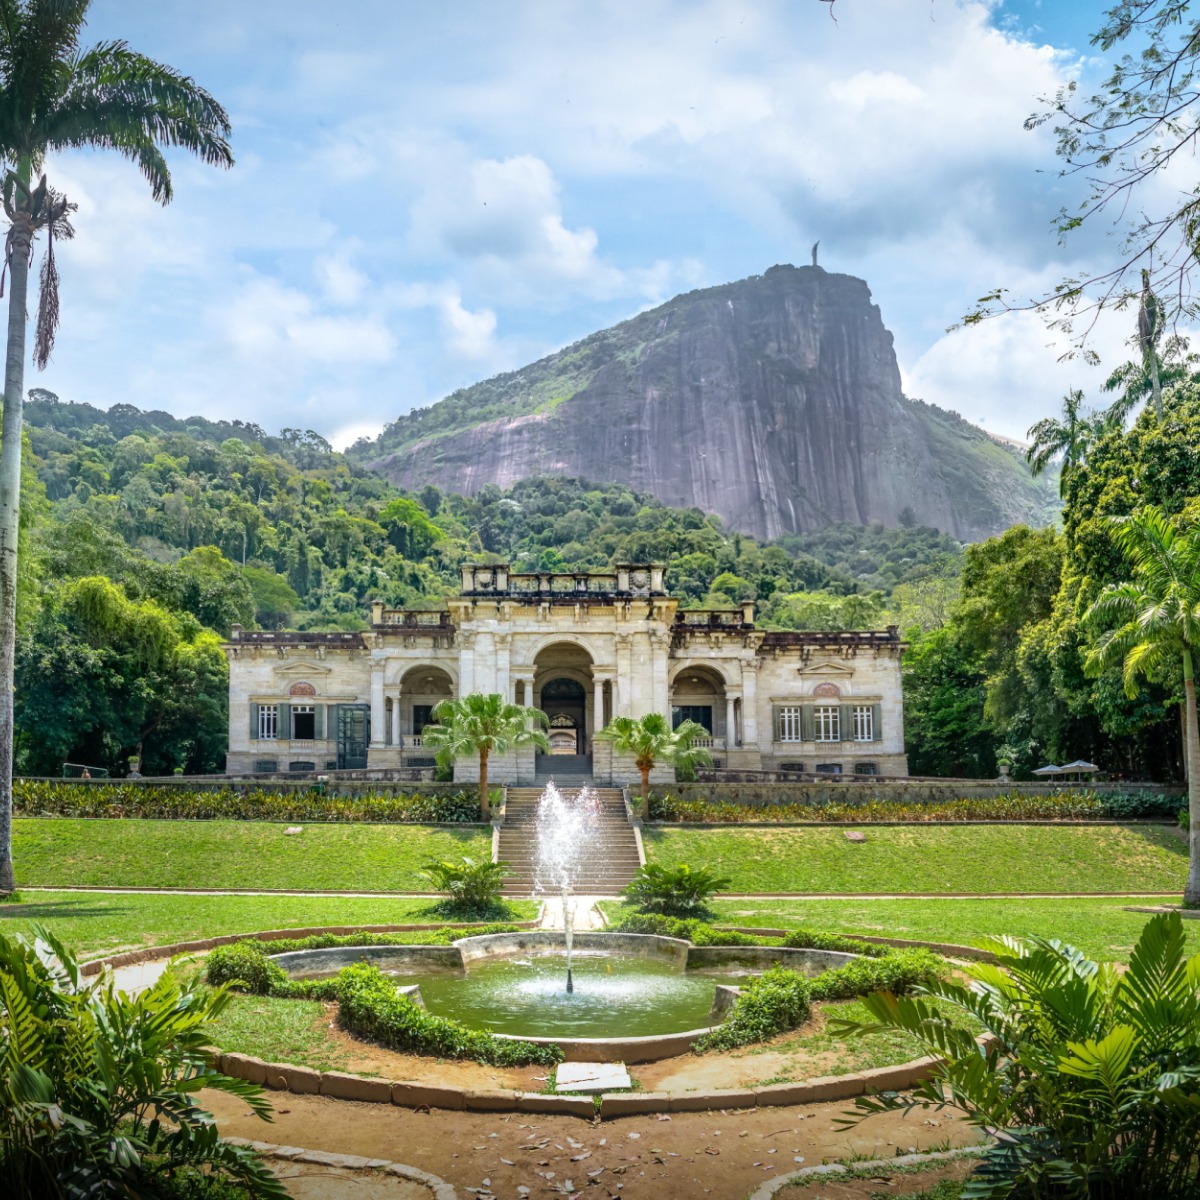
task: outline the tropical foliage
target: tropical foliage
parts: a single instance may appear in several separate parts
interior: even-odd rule
[[[1184,898],[1187,906],[1200,908],[1200,744],[1194,664],[1200,649],[1200,525],[1167,518],[1159,508],[1149,504],[1115,526],[1115,541],[1131,563],[1132,580],[1107,587],[1084,614],[1084,624],[1105,629],[1084,664],[1091,675],[1119,663],[1127,695],[1136,696],[1141,679],[1161,679],[1166,671],[1181,668],[1184,697],[1184,732],[1189,785],[1190,868]]]
[[[929,801],[867,798],[861,801],[826,801],[775,803],[756,806],[703,798],[686,799],[670,794],[652,793],[648,813],[650,821],[718,824],[811,822],[856,824],[863,823],[949,823],[967,821],[1002,822],[1152,818],[1171,821],[1187,803],[1176,796],[1152,791],[1100,792],[1087,788],[1057,790],[1044,796],[1016,790],[1001,796]]]
[[[965,964],[966,984],[947,978],[921,984],[909,998],[885,990],[864,999],[873,1021],[837,1023],[848,1037],[896,1029],[910,1034],[945,1063],[909,1096],[890,1093],[857,1100],[861,1118],[877,1112],[948,1106],[961,1110],[973,1124],[1001,1136],[987,1149],[964,1196],[975,1198],[1014,1196],[1135,1200],[1196,1196],[1200,1180],[1200,956],[1187,959],[1180,915],[1163,913],[1145,925],[1126,970],[1089,960],[1073,947],[1054,940],[998,938],[983,943],[997,962]],[[963,1026],[963,1016],[981,1024],[987,1036],[979,1040]]]
[[[729,887],[731,879],[717,875],[709,866],[694,868],[687,864],[667,865],[648,863],[640,867],[622,894],[627,901],[646,913],[658,913],[675,917],[694,917],[706,914],[708,902],[716,893]]]
[[[219,104],[191,79],[111,39],[85,49],[80,44],[90,0],[8,0],[0,24],[0,159],[3,163],[3,204],[9,227],[4,254],[10,281],[3,429],[0,435],[0,892],[12,891],[11,836],[11,785],[14,753],[13,680],[17,608],[28,278],[36,235],[46,235],[33,359],[41,369],[48,364],[59,319],[58,279],[53,250],[54,239],[74,236],[69,217],[76,206],[50,187],[42,171],[47,154],[86,147],[114,149],[136,164],[149,183],[154,200],[166,205],[173,196],[172,182],[163,146],[182,147],[211,165],[231,166],[229,118]]]
[[[705,747],[694,745],[695,740],[709,737],[708,731],[696,721],[684,720],[673,728],[665,715],[651,712],[639,718],[618,716],[595,735],[598,739],[609,742],[616,754],[632,756],[641,777],[641,795],[643,808],[648,804],[649,777],[656,764],[670,765],[683,772],[711,762],[711,755]]]
[[[456,758],[478,756],[480,808],[486,819],[489,812],[488,767],[490,756],[529,746],[544,750],[549,750],[549,738],[538,726],[548,724],[546,714],[539,709],[511,704],[499,694],[472,693],[459,698],[443,700],[433,710],[433,723],[423,729],[423,745],[435,749],[440,766],[450,766]]]
[[[0,937],[0,1191],[6,1196],[74,1200],[104,1195],[154,1196],[169,1177],[188,1170],[235,1180],[256,1196],[285,1198],[284,1189],[249,1150],[222,1141],[212,1117],[196,1100],[205,1087],[234,1094],[257,1116],[269,1121],[270,1107],[257,1087],[225,1076],[209,1065],[209,1024],[229,1002],[224,991],[198,991],[185,986],[171,970],[134,998],[116,989],[108,975],[86,980],[76,959],[50,932],[41,929],[33,939]]]
[[[22,816],[95,817],[170,820],[220,820],[395,823],[473,823],[481,819],[477,792],[460,790],[439,794],[355,790],[326,794],[310,786],[252,786],[206,785],[189,782],[177,784],[127,783],[77,783],[27,779],[14,781],[15,812]]]
[[[427,863],[422,873],[438,891],[446,893],[448,900],[441,906],[446,915],[458,917],[488,915],[501,907],[500,898],[504,883],[510,872],[507,864],[485,860],[477,861],[467,855],[456,861],[443,860]]]

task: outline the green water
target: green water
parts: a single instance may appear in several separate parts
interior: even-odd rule
[[[565,993],[566,954],[551,954],[522,959],[494,958],[472,964],[466,974],[398,972],[398,978],[405,984],[418,983],[427,1010],[438,1015],[455,1018],[472,1027],[529,1037],[635,1037],[677,1032],[708,1026],[717,979],[685,973],[675,964],[632,956],[575,953],[573,963],[574,993]]]

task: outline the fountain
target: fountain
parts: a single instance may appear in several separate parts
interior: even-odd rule
[[[574,993],[573,960],[575,904],[574,884],[585,849],[587,832],[593,827],[598,813],[598,799],[593,789],[584,785],[571,799],[565,796],[551,780],[545,788],[539,801],[536,819],[537,845],[535,880],[535,893],[555,891],[561,895],[566,953],[566,993]]]

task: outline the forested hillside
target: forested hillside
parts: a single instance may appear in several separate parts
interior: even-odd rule
[[[656,560],[671,563],[667,584],[689,606],[722,606],[757,598],[761,624],[787,628],[839,628],[881,625],[893,596],[954,571],[959,544],[930,528],[837,527],[768,544],[725,531],[718,520],[695,509],[672,509],[623,485],[533,477],[504,492],[491,485],[469,499],[427,487],[412,497],[346,458],[311,431],[284,430],[276,437],[251,424],[180,419],[119,404],[106,412],[34,390],[27,406],[26,510],[29,520],[16,698],[21,769],[54,773],[65,760],[112,768],[141,749],[148,771],[211,770],[221,765],[225,727],[225,662],[218,643],[235,621],[249,628],[362,629],[371,598],[393,605],[436,606],[457,588],[459,563],[468,559],[505,559],[524,569],[602,568],[616,561]]]

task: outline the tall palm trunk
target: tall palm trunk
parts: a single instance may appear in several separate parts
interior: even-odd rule
[[[1185,751],[1187,766],[1189,825],[1189,869],[1184,891],[1184,905],[1189,908],[1200,908],[1200,726],[1198,722],[1196,690],[1191,652],[1184,653],[1185,717]]]
[[[641,797],[644,812],[648,802],[649,778],[653,764],[647,765],[638,762],[638,767],[640,771],[642,783],[641,790]]]
[[[479,795],[481,814],[484,820],[490,819],[490,802],[488,782],[488,750],[485,748],[480,750],[480,779],[479,783],[480,795]]]
[[[15,887],[12,858],[12,824],[13,800],[12,778],[14,721],[13,690],[22,442],[24,372],[29,255],[33,231],[30,223],[18,219],[13,225],[9,257],[10,285],[2,435],[0,439],[0,894],[10,893]],[[22,180],[28,184],[28,162],[22,163]]]

